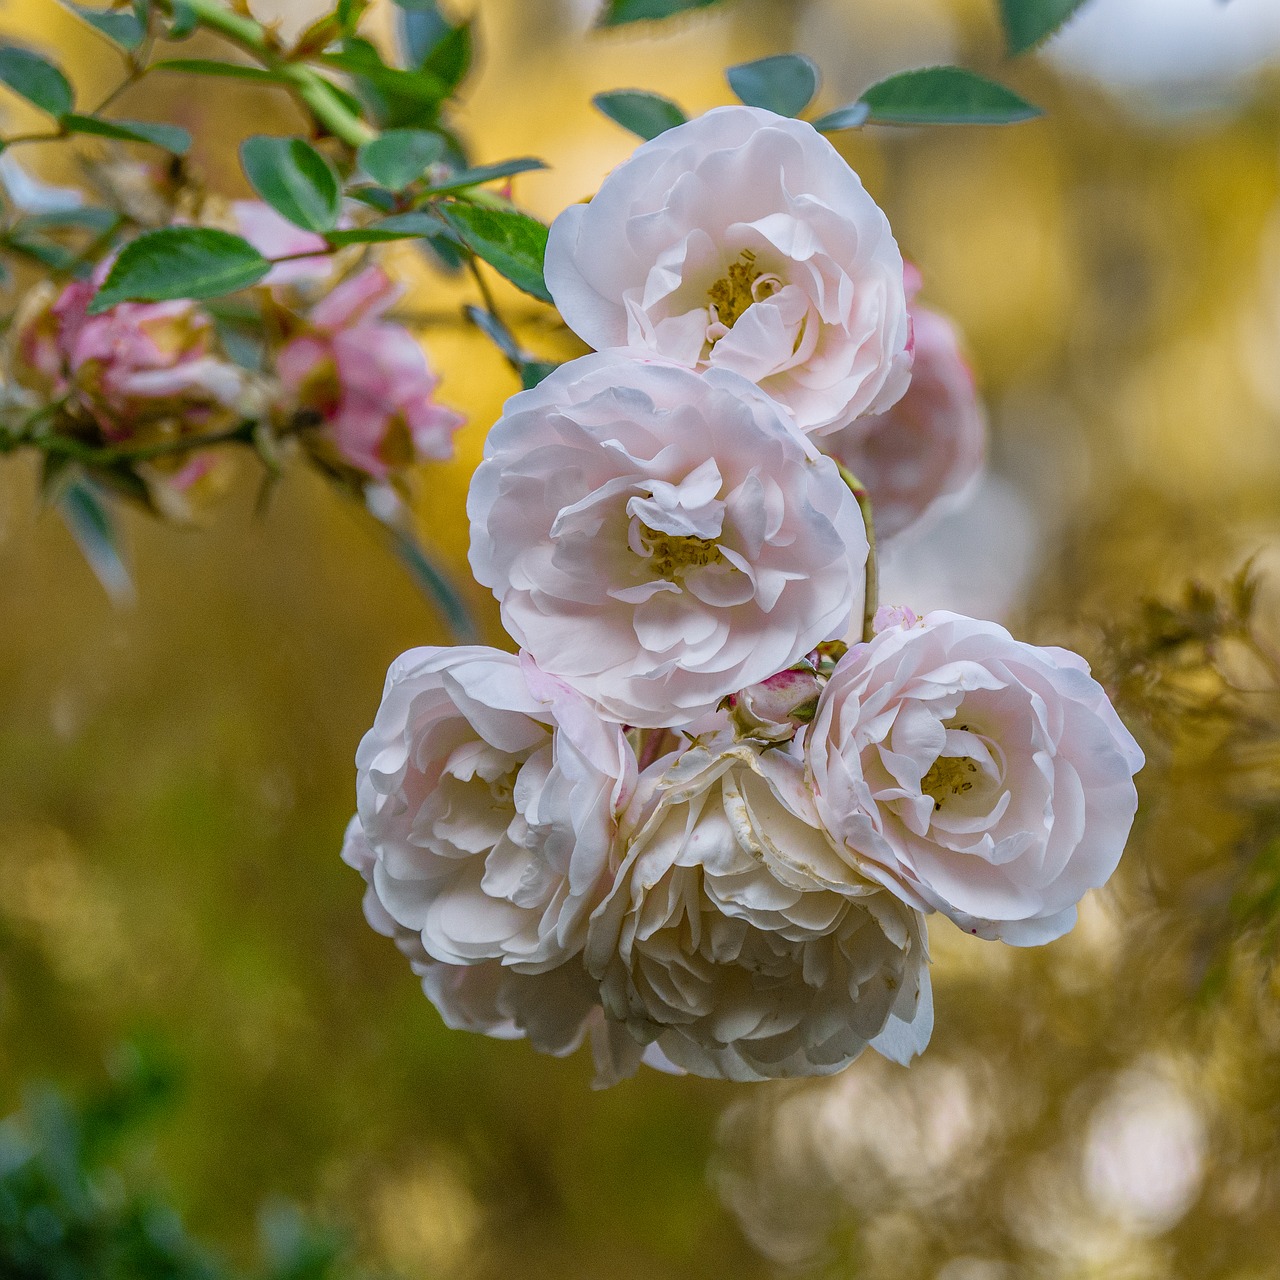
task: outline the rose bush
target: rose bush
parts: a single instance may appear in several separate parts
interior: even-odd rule
[[[511,400],[490,434],[468,498],[473,572],[500,600],[504,625],[543,669],[566,680],[621,722],[644,726],[682,725],[714,707],[723,696],[785,669],[823,640],[841,634],[851,614],[861,609],[868,547],[861,517],[833,462],[820,456],[773,402],[737,375],[715,369],[702,377],[682,368],[610,351],[577,359]]]
[[[874,878],[913,906],[941,911],[970,933],[1019,945],[1043,944],[1071,929],[1081,895],[1108,880],[1123,850],[1138,803],[1132,776],[1143,766],[1141,751],[1080,657],[1068,651],[1020,643],[995,624],[938,611],[882,630],[868,643],[853,647],[835,668],[805,739],[807,771],[820,818],[854,875]]]
[[[850,878],[821,831],[799,775],[799,762],[778,750],[763,753],[741,744],[693,748],[650,785],[643,822],[631,838],[613,888],[592,918],[586,955],[588,969],[600,980],[604,1010],[643,1044],[656,1044],[668,1059],[693,1074],[741,1080],[825,1074],[842,1069],[870,1044],[901,1063],[923,1050],[931,1033],[932,1011],[923,920],[918,913],[870,881]]]
[[[552,224],[544,266],[547,285],[567,325],[594,348],[631,347],[698,370],[728,370],[749,378],[786,407],[802,430],[825,434],[864,414],[884,411],[902,396],[911,374],[911,341],[902,258],[886,218],[834,147],[809,124],[761,109],[735,106],[714,109],[647,142],[607,177],[591,201],[565,209]]]

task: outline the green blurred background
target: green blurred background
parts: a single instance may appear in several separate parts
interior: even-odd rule
[[[279,1194],[352,1231],[359,1260],[407,1277],[762,1277],[778,1273],[958,1280],[1075,1277],[1265,1280],[1280,1273],[1280,998],[1273,932],[1239,909],[1241,886],[1268,854],[1280,767],[1274,693],[1222,694],[1210,665],[1184,672],[1189,709],[1161,717],[1138,696],[1124,708],[1151,754],[1137,836],[1113,884],[1087,901],[1073,935],[1028,953],[934,929],[937,1032],[927,1056],[908,1072],[868,1057],[833,1081],[748,1087],[647,1075],[603,1094],[589,1090],[590,1065],[444,1029],[394,948],[363,924],[360,881],[337,857],[353,798],[353,752],[376,707],[386,664],[407,646],[449,641],[441,623],[356,510],[297,468],[259,518],[250,466],[195,529],[126,518],[138,602],[113,610],[58,522],[36,510],[34,468],[7,458],[0,480],[0,1105],[10,1112],[32,1076],[83,1088],[119,1041],[138,1034],[165,1044],[185,1079],[178,1105],[148,1132],[150,1164],[193,1230],[240,1259],[249,1255],[258,1204]],[[1116,649],[1145,596],[1176,594],[1188,577],[1223,578],[1252,554],[1263,580],[1256,626],[1274,633],[1280,548],[1280,81],[1280,22],[1274,0],[1098,0],[1048,53],[1003,65],[993,0],[741,0],[652,29],[591,34],[587,0],[477,0],[482,57],[458,121],[480,162],[534,153],[553,168],[517,179],[516,199],[544,218],[591,192],[631,142],[588,104],[599,89],[650,87],[697,111],[727,100],[724,65],[793,48],[818,60],[828,107],[904,67],[953,60],[997,76],[1047,108],[1046,121],[1005,129],[868,130],[839,140],[925,277],[924,299],[962,325],[993,424],[992,477],[967,509],[888,556],[887,597],[1001,617],[1028,639],[1079,646],[1116,683],[1147,660],[1142,637]],[[388,256],[411,279],[444,399],[469,414],[457,460],[421,475],[422,533],[465,582],[465,482],[513,378],[495,351],[453,319],[467,291],[403,251]],[[267,92],[156,77],[127,101],[129,114],[188,126],[211,186],[239,196],[233,146],[244,133],[298,128],[287,104]],[[116,81],[114,54],[50,0],[9,0],[3,29],[60,54],[90,101]],[[550,356],[577,348],[511,291],[502,295],[527,342]],[[64,158],[25,153],[51,179],[72,177]],[[473,585],[467,597],[497,642],[496,612]],[[276,0],[289,27],[305,6]],[[6,94],[7,127],[27,122]]]

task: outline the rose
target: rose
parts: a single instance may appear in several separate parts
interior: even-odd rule
[[[334,268],[334,260],[323,237],[296,226],[263,201],[232,201],[231,212],[237,232],[267,259],[287,258],[291,260],[276,263],[260,283],[271,286],[284,284],[320,281],[331,275]]]
[[[402,928],[416,932],[432,958],[461,966],[494,959],[526,974],[549,970],[583,949],[588,916],[610,883],[616,824],[635,787],[637,767],[630,747],[618,726],[604,723],[577,696],[514,655],[476,646],[413,649],[391,664],[379,712],[357,751],[359,818],[375,860],[370,884],[381,909]]]
[[[882,414],[861,418],[824,441],[824,449],[856,475],[870,494],[876,535],[881,539],[892,537],[936,514],[967,487],[983,468],[987,424],[971,373],[962,356],[953,324],[940,314],[915,305],[911,309],[915,339],[915,356],[910,385],[902,399]]]
[[[730,369],[754,381],[787,408],[804,431],[828,432],[894,403],[906,389],[912,359],[902,260],[885,216],[832,145],[809,124],[743,105],[712,110],[645,143],[606,178],[593,200],[566,209],[552,224],[545,260],[546,283],[567,325],[591,346],[640,348],[693,369]]]
[[[873,877],[914,906],[940,910],[969,932],[1023,946],[1048,942],[1072,928],[1083,892],[1105,883],[1119,861],[1137,807],[1133,778],[1144,756],[1079,656],[1061,649],[1036,647],[1016,640],[996,624],[939,611],[878,633],[869,643],[851,648],[830,677],[804,741],[808,774],[822,821],[853,873]]]
[[[338,285],[312,309],[306,327],[281,348],[275,362],[289,411],[314,414],[322,426],[325,437],[345,463],[378,480],[422,458],[448,458],[452,453],[452,436],[465,420],[433,399],[438,380],[431,372],[422,348],[404,327],[378,319],[402,292],[379,267],[370,267]]]
[[[119,304],[96,316],[87,309],[110,266],[102,263],[92,280],[74,281],[56,294],[41,292],[26,306],[16,325],[14,372],[18,381],[53,399],[64,401],[69,414],[87,419],[109,442],[198,434],[233,422],[240,412],[250,410],[254,391],[246,373],[217,354],[215,329],[209,315],[190,300]]]
[[[643,1043],[655,1043],[672,1062],[697,1075],[747,1080],[832,1073],[850,1063],[868,1044],[903,1063],[926,1046],[933,1021],[921,915],[868,881],[854,882],[821,832],[800,775],[800,763],[778,749],[764,752],[742,745],[691,749],[654,784],[647,817],[631,840],[613,889],[592,918],[586,955],[588,969],[600,979],[604,1010]]]
[[[716,369],[702,377],[682,368],[608,352],[577,359],[511,400],[487,440],[484,460],[473,477],[468,503],[473,573],[500,599],[505,627],[544,670],[570,683],[619,721],[638,726],[681,726],[714,707],[723,696],[784,669],[846,626],[851,611],[861,610],[867,545],[861,517],[833,462],[820,456],[773,402],[739,376]]]

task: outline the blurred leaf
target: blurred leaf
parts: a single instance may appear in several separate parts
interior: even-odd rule
[[[534,361],[526,361],[521,363],[520,370],[521,380],[523,389],[528,390],[536,386],[560,365],[556,362]]]
[[[445,148],[444,140],[437,134],[418,130],[390,130],[361,147],[358,154],[359,166],[375,181],[393,191],[400,191],[422,176],[428,167],[441,159]]]
[[[96,315],[125,300],[158,301],[183,298],[202,299],[234,292],[254,284],[269,272],[271,264],[243,238],[215,228],[171,227],[144,233],[124,246],[88,310]]]
[[[473,40],[471,23],[464,23],[447,31],[426,53],[418,62],[419,70],[436,77],[446,86],[451,95],[470,71],[473,57]]]
[[[408,71],[387,66],[374,45],[358,36],[345,41],[342,51],[325,53],[319,58],[323,64],[356,77],[366,91],[372,90],[373,105],[383,128],[415,127],[434,123],[441,103],[448,97],[449,89],[437,76],[416,70]]]
[[[71,85],[60,69],[36,53],[17,47],[0,47],[0,81],[24,98],[52,116],[58,117],[72,110],[74,101]]]
[[[67,0],[59,0],[63,5],[108,38],[127,51],[132,52],[140,45],[145,35],[145,29],[134,14],[92,8],[75,4]]]
[[[138,142],[153,145],[178,155],[185,154],[191,146],[191,135],[184,129],[169,124],[123,120],[105,120],[97,117],[74,114],[62,116],[60,123],[69,133],[97,136],[116,140]]]
[[[710,7],[724,0],[606,0],[596,24],[602,27],[617,26],[639,21],[664,19],[683,12]]]
[[[866,123],[870,115],[870,107],[864,102],[856,102],[838,108],[813,121],[814,128],[822,132],[831,132],[847,129],[857,128]]]
[[[457,172],[444,181],[428,188],[426,195],[441,195],[455,192],[526,172],[546,169],[547,165],[542,160],[532,157],[522,157],[486,166],[482,166]]]
[[[464,314],[470,322],[476,325],[494,344],[509,362],[515,364],[519,363],[525,358],[511,332],[498,316],[484,308],[473,305],[468,305],[464,307]]]
[[[343,33],[349,35],[353,33],[369,6],[370,0],[339,0],[334,15]]]
[[[151,64],[150,71],[164,71],[240,79],[263,83],[285,85],[291,83],[286,75],[263,68],[206,59],[169,59]]]
[[[1015,56],[1026,52],[1045,39],[1065,23],[1083,4],[1085,0],[1000,0],[1000,8],[1006,34],[1009,54]]]
[[[1021,122],[1041,116],[1041,111],[1004,86],[961,68],[942,66],[910,71],[891,77],[869,88],[859,100],[869,108],[868,122],[886,124],[1004,124]]]
[[[197,14],[185,0],[171,0],[171,6],[172,16],[169,23],[167,38],[172,41],[181,41],[193,34],[198,27],[199,21]]]
[[[244,141],[240,148],[240,159],[247,177],[257,193],[273,208],[292,223],[308,231],[324,233],[336,227],[341,199],[340,181],[327,160],[303,139],[257,135]]]
[[[818,69],[811,59],[799,54],[779,54],[729,68],[725,74],[730,87],[744,104],[769,110],[784,116],[797,116],[809,105],[817,91],[819,80]]]
[[[122,216],[113,210],[96,206],[84,206],[29,215],[22,219],[15,230],[21,232],[31,229],[44,230],[80,229],[101,235],[109,231],[119,224]]]
[[[426,212],[411,212],[385,218],[366,227],[331,232],[325,237],[332,246],[339,247],[354,244],[385,242],[413,238],[441,236],[442,228],[438,219]]]
[[[596,94],[592,99],[593,104],[605,115],[616,123],[645,140],[649,140],[686,121],[686,115],[676,103],[660,95],[640,90],[620,90]]]
[[[131,602],[134,597],[133,584],[120,552],[118,538],[110,512],[87,481],[80,479],[69,483],[58,498],[57,505],[68,528],[97,578],[112,601],[118,605]]]
[[[545,302],[552,302],[542,273],[548,232],[547,227],[536,219],[516,211],[496,210],[481,206],[454,203],[441,207],[440,212],[464,246],[497,270],[520,289]]]
[[[30,258],[55,271],[66,271],[78,260],[78,255],[63,245],[43,237],[24,234],[23,229],[19,228],[6,235],[0,243],[10,250]]]
[[[400,24],[407,62],[414,67],[420,66],[436,46],[454,29],[452,24],[443,16],[434,0],[396,0],[400,13]]]

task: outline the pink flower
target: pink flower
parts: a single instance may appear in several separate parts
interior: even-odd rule
[[[883,414],[860,418],[824,442],[828,452],[861,479],[870,494],[876,533],[880,539],[894,536],[939,511],[966,488],[983,467],[987,426],[971,373],[962,356],[954,326],[944,316],[913,304],[909,308],[914,330],[914,366],[909,387],[904,397]]]
[[[258,201],[235,201],[231,206],[238,233],[265,257],[274,259],[312,253],[316,255],[278,263],[261,282],[269,286],[325,279],[332,274],[334,267],[333,257],[329,254],[323,237],[295,226],[265,203]]]
[[[215,353],[215,331],[210,317],[191,300],[121,304],[92,317],[87,309],[108,266],[103,263],[93,280],[70,283],[52,302],[44,302],[20,324],[17,337],[18,379],[57,399],[66,399],[70,411],[88,416],[108,440],[119,441],[167,429],[195,435],[231,418],[246,395],[246,373]]]
[[[316,414],[338,454],[349,465],[381,481],[393,472],[421,458],[447,458],[452,453],[452,436],[465,419],[433,400],[438,380],[432,373],[422,349],[406,328],[378,319],[399,295],[399,290],[379,267],[371,267],[340,284],[314,307],[304,330],[279,351],[276,369],[292,408]]]

